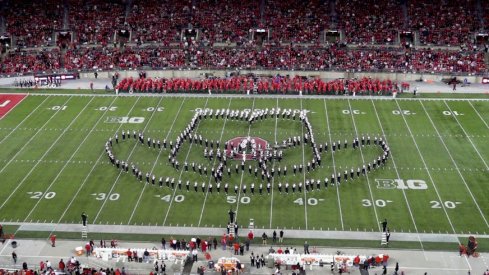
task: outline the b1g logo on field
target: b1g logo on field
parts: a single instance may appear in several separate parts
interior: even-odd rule
[[[403,189],[420,190],[424,190],[428,189],[428,186],[424,180],[410,179],[405,181],[402,179],[375,179],[377,186],[378,189],[398,189],[405,190]]]
[[[110,116],[106,118],[105,123],[121,123],[138,124],[143,123],[145,119],[144,117],[125,117],[127,116],[120,117],[114,116]]]

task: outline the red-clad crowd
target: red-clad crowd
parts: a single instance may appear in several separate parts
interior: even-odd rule
[[[178,49],[170,49],[150,47],[140,48],[133,48],[129,47],[121,48],[96,47],[92,48],[81,48],[68,50],[64,58],[66,70],[92,70],[96,69],[103,70],[111,70],[116,69],[121,70],[143,68],[143,67],[154,68],[177,68],[186,66],[184,50]]]
[[[339,25],[338,27],[344,31],[347,43],[358,44],[393,44],[396,40],[398,30],[402,30],[404,22],[401,6],[397,0],[381,0],[373,2],[357,0],[351,1],[337,1],[336,9],[339,19],[338,21]]]
[[[14,46],[22,47],[37,47],[53,45],[54,41],[52,38],[53,30],[62,28],[62,14],[63,10],[59,1],[53,0],[45,1],[3,1],[0,5],[5,5],[2,9],[3,16],[5,20],[6,33],[16,37]]]
[[[355,48],[341,47],[332,45],[325,47],[309,47],[297,46],[281,47],[265,46],[260,48],[250,47],[209,47],[167,48],[151,46],[143,47],[124,47],[120,48],[106,47],[79,47],[67,50],[62,56],[59,49],[55,48],[50,50],[13,51],[8,53],[0,66],[0,73],[5,74],[28,73],[56,70],[61,69],[60,60],[61,58],[67,71],[161,69],[259,69],[367,72],[433,73],[455,73],[482,74],[488,71],[484,59],[484,53],[479,51],[457,51],[424,49],[388,48],[379,48],[373,47]]]
[[[157,42],[167,45],[172,42],[182,41],[182,30],[186,28],[199,29],[198,38],[211,44],[215,42],[234,42],[245,43],[251,38],[250,31],[257,28],[267,30],[266,35],[273,41],[300,43],[314,43],[322,41],[325,29],[342,30],[347,43],[356,44],[391,44],[397,41],[397,31],[419,31],[419,39],[422,44],[443,45],[459,45],[471,43],[475,32],[489,30],[489,5],[487,1],[467,0],[435,0],[431,1],[417,0],[402,1],[392,0],[364,1],[360,0],[342,1],[260,0],[227,1],[223,0],[186,0],[182,1],[160,0],[136,0],[132,1],[116,0],[71,0],[63,1],[49,0],[40,2],[4,0],[0,16],[5,19],[6,33],[15,36],[16,45],[27,47],[53,45],[54,32],[67,28],[75,34],[74,43],[79,44],[91,44],[106,45],[112,42],[118,29],[131,29],[131,41],[140,43]]]
[[[77,34],[75,43],[80,44],[99,44],[106,45],[113,41],[116,28],[123,26],[125,18],[125,5],[123,1],[113,0],[69,0],[69,26]]]
[[[264,15],[262,27],[271,28],[270,34],[272,41],[302,43],[315,43],[320,41],[321,32],[329,27],[330,17],[329,19],[330,11],[329,6],[320,0],[305,1],[297,0],[284,0],[280,1],[268,1],[264,8]]]
[[[141,78],[137,79],[131,78],[125,78],[118,84],[116,88],[119,92],[140,93],[173,93],[184,92],[207,93],[238,93],[243,94],[255,92],[261,94],[284,94],[288,93],[299,94],[345,94],[368,95],[387,95],[400,91],[399,83],[388,80],[383,80],[367,78],[363,78],[355,80],[336,79],[338,80],[325,81],[318,78],[286,77],[281,76],[256,78],[251,76],[235,76],[237,77],[223,78],[195,79],[185,78],[173,78],[169,79],[163,78]]]
[[[50,72],[58,70],[61,68],[59,60],[60,58],[60,53],[59,49],[54,49],[50,50],[44,50],[20,51],[10,52],[5,56],[3,60],[0,64],[0,74],[21,74],[41,72]]]
[[[420,41],[423,44],[440,45],[458,45],[470,43],[473,38],[473,32],[479,29],[481,22],[477,14],[477,0],[435,0],[431,1],[415,0],[409,0],[407,7],[407,13],[410,29],[419,31]]]

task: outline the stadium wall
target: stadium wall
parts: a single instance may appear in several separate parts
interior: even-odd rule
[[[225,77],[233,73],[239,72],[239,74],[244,75],[251,73],[260,76],[271,76],[279,74],[284,75],[297,76],[319,77],[322,79],[356,78],[369,77],[381,79],[388,79],[400,82],[407,81],[414,81],[422,79],[426,81],[440,82],[442,79],[453,78],[455,75],[445,74],[427,74],[405,73],[389,73],[345,72],[323,71],[293,71],[271,70],[145,70],[147,77],[174,78],[197,78],[205,76]],[[471,83],[481,83],[483,76],[457,75],[458,79],[462,80],[466,78]],[[136,78],[139,77],[139,70],[135,71],[119,71],[120,78],[132,77]],[[114,71],[109,71],[105,72],[98,72],[98,78],[110,78],[114,73]],[[80,77],[84,79],[91,79],[95,78],[93,72],[87,73],[88,72],[80,73]]]

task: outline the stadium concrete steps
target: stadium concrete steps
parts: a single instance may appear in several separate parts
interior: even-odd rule
[[[205,235],[218,236],[226,233],[226,228],[194,227],[160,226],[114,225],[91,224],[87,227],[91,233],[139,234],[157,234],[166,235],[171,234],[201,236]],[[283,229],[285,238],[291,238],[332,239],[355,240],[368,240],[379,241],[379,232],[348,231],[310,230]],[[489,235],[475,234],[450,234],[428,233],[411,233],[391,232],[391,240],[399,241],[428,242],[459,243],[458,238],[465,238],[472,235],[489,239]],[[81,232],[83,226],[79,224],[22,223],[10,222],[4,222],[3,225],[19,225],[19,231],[67,232]],[[269,235],[275,230],[278,231],[281,229],[255,229],[255,236],[261,236],[264,231]],[[248,232],[248,228],[240,228],[238,232],[238,236],[246,236]]]

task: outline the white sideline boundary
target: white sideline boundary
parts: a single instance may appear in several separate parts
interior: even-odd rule
[[[268,98],[291,99],[293,98],[298,99],[302,97],[298,95],[287,95],[285,96],[280,94],[276,95],[271,94],[267,95],[252,94],[248,95],[242,94],[221,94],[223,95],[215,94],[211,95],[207,94],[179,94],[173,93],[163,94],[156,94],[138,93],[136,94],[119,94],[118,97],[161,97],[178,98],[185,97],[200,98],[204,97],[225,98],[230,98],[230,97],[243,99],[258,98]],[[326,95],[303,95],[304,99],[323,99],[346,100],[352,99],[353,100],[385,100],[390,101],[394,100],[407,101],[439,101],[443,100],[452,101],[489,101],[489,99],[483,98],[394,98],[391,96],[380,97],[382,96],[348,96]],[[35,93],[31,93],[28,95],[37,96],[84,96],[107,97],[117,96],[113,94],[77,94],[55,93],[45,94]]]

